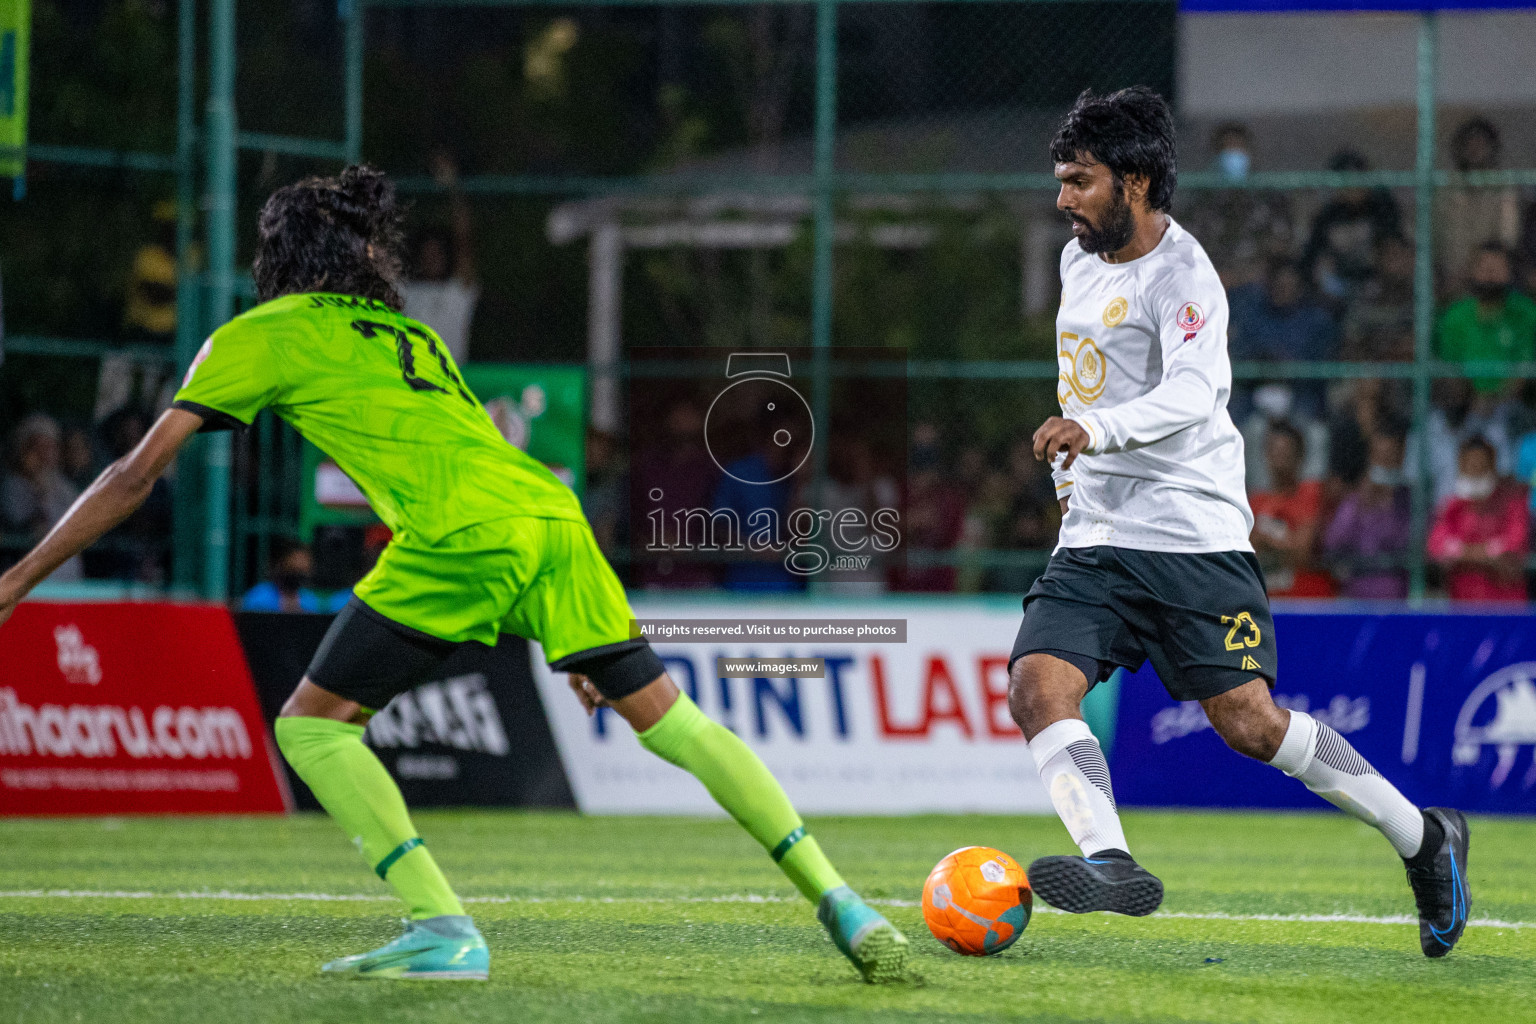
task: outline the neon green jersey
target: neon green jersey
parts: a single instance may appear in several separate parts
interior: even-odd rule
[[[248,425],[268,406],[326,454],[359,486],[380,518],[396,533],[407,532],[431,544],[465,527],[514,516],[583,520],[577,497],[548,468],[505,441],[478,400],[464,385],[446,347],[431,329],[374,300],[345,295],[308,293],[285,296],[251,309],[213,332],[194,360],[173,405],[203,416],[214,429]]]

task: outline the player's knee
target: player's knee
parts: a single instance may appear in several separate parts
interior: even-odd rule
[[[1229,723],[1217,730],[1219,734],[1231,749],[1246,756],[1261,760],[1267,760],[1273,756],[1273,751],[1266,751],[1259,731],[1250,723]]]
[[[1273,759],[1284,737],[1287,713],[1271,705],[1271,709],[1248,709],[1238,712],[1206,711],[1213,727],[1232,750],[1265,763]]]
[[[1062,701],[1050,685],[1049,658],[1038,654],[1027,654],[1015,661],[1010,669],[1008,700],[1011,717],[1029,738],[1061,716],[1055,714]]]

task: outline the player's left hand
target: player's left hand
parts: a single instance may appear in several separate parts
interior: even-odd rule
[[[1054,416],[1047,419],[1037,430],[1033,436],[1033,449],[1035,458],[1040,461],[1053,462],[1059,452],[1065,452],[1066,456],[1061,464],[1060,469],[1068,469],[1090,441],[1090,436],[1082,426],[1073,420]]]
[[[589,716],[593,715],[598,708],[609,706],[606,700],[586,676],[573,672],[568,675],[569,684],[577,696]]]

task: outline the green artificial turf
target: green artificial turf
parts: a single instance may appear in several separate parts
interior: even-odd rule
[[[816,820],[811,828],[857,890],[891,903],[885,911],[912,938],[914,978],[880,988],[862,984],[764,854],[730,822],[488,812],[419,813],[419,827],[492,945],[490,983],[386,983],[320,977],[321,961],[378,946],[395,934],[399,907],[387,899],[321,901],[292,894],[388,895],[325,818],[4,820],[0,830],[0,1021],[474,1022],[745,1021],[1179,1021],[1230,1022],[1532,1021],[1536,1009],[1536,820],[1476,819],[1471,828],[1472,917],[1524,925],[1471,927],[1451,957],[1433,962],[1420,955],[1415,924],[1251,919],[1261,915],[1408,915],[1413,906],[1398,860],[1379,834],[1338,814],[1256,815],[1130,812],[1124,817],[1134,851],[1167,884],[1167,903],[1150,919],[1037,912],[1019,943],[995,959],[959,958],[928,936],[915,903],[927,870],[961,844],[997,845],[1021,861],[1072,850],[1061,825],[1048,818],[954,817]],[[176,894],[222,892],[264,899],[190,898]]]

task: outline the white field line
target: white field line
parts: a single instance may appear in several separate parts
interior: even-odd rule
[[[397,898],[387,894],[341,894],[306,892],[183,891],[166,893],[141,890],[102,890],[36,889],[0,891],[0,899],[34,899],[127,900],[164,899],[256,902],[391,902]],[[476,896],[461,898],[467,904],[767,904],[800,902],[797,897],[747,893],[699,897],[590,897],[578,895],[554,897],[526,896]],[[1288,923],[1406,925],[1417,924],[1417,918],[1408,915],[1316,914],[1237,914],[1221,912],[1177,912],[1159,911],[1150,916],[1154,919]],[[1536,929],[1536,922],[1478,918],[1469,920],[1468,926],[1510,930]],[[873,905],[908,908],[919,906],[918,901],[874,898],[867,901]],[[1066,913],[1037,903],[1034,913],[1059,914]]]

